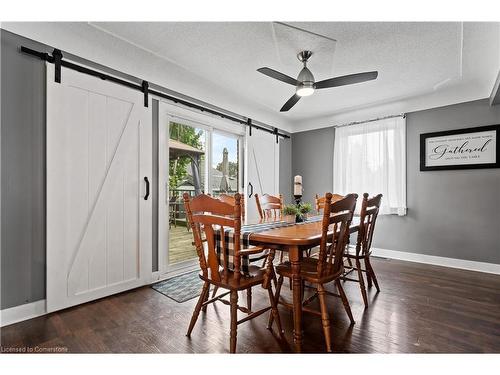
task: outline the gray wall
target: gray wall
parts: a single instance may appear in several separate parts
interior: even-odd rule
[[[292,193],[292,138],[288,139],[280,139],[280,152],[279,159],[280,157],[279,176],[279,184],[280,192],[283,196],[284,202],[288,204],[293,202]]]
[[[42,50],[43,46],[2,30],[1,35],[1,232],[1,298],[0,305],[3,309],[45,298],[45,68],[42,62],[18,52],[18,48],[21,41],[25,46]]]
[[[392,216],[381,216],[378,221],[373,246],[386,249],[476,261],[496,263],[500,263],[500,169],[488,169],[420,172],[419,167],[419,135],[423,133],[495,124],[500,124],[500,106],[489,106],[488,99],[475,101],[407,114],[407,193],[408,215],[404,217]],[[311,200],[315,192],[323,193],[332,189],[333,128],[329,128],[294,134],[292,147],[293,173],[304,175],[306,199]]]
[[[303,179],[303,199],[304,201],[313,203],[315,194],[323,195],[327,192],[331,192],[333,181],[333,160],[334,128],[324,128],[318,130],[296,133],[292,134],[292,169],[293,175],[301,175]]]

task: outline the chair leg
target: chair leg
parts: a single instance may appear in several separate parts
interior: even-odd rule
[[[186,336],[190,336],[198,318],[199,314],[206,297],[208,296],[209,292],[209,283],[210,282],[206,281],[203,286],[202,291],[192,316],[188,330]]]
[[[365,259],[365,263],[367,268],[368,273],[369,272],[374,284],[378,292],[380,292],[380,287],[379,289],[378,281],[376,277],[372,266],[368,255]]]
[[[352,262],[350,258],[348,257],[347,256],[347,261],[350,267],[352,267]]]
[[[268,291],[269,298],[271,305],[271,312],[270,316],[273,316],[276,321],[277,326],[280,337],[284,338],[284,330],[282,329],[280,317],[279,312],[277,308],[277,302],[275,296],[272,291],[271,284],[269,284]],[[267,328],[271,330],[273,326],[268,324]]]
[[[368,300],[365,286],[364,281],[363,273],[362,272],[361,265],[359,259],[355,259],[356,266],[358,274],[359,283],[365,307],[366,309],[368,306]]]
[[[238,293],[236,290],[232,290],[230,294],[230,314],[231,318],[230,329],[230,353],[235,353],[236,349],[237,329],[237,311],[238,297]]]
[[[276,304],[280,303],[279,302],[280,293],[284,278],[282,277],[284,276],[279,276],[279,277],[276,289],[275,298]],[[271,329],[274,318],[274,315],[271,313],[269,317],[267,329]]]
[[[207,301],[208,301],[208,300],[210,293],[210,284],[205,295],[203,303]],[[207,310],[207,305],[206,305],[202,307],[201,311],[203,311],[205,313]],[[214,287],[215,290],[219,287],[215,286]]]
[[[247,291],[247,306],[248,310],[251,310],[247,313],[249,314],[251,313],[252,303],[252,288],[248,288]]]
[[[371,274],[368,268],[368,265],[365,257],[365,268],[366,272],[365,272],[367,280],[367,285],[370,290],[372,286],[372,279]]]
[[[325,339],[327,351],[330,352],[332,351],[331,346],[331,340],[330,323],[329,314],[327,309],[326,300],[326,293],[323,285],[319,283],[317,289],[320,303],[322,323]]]
[[[351,322],[351,325],[355,323],[350,306],[349,302],[346,295],[341,283],[339,279],[337,279],[336,281],[335,279],[335,284],[339,293],[341,297],[344,308]]]

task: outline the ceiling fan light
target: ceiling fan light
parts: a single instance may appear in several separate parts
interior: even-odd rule
[[[298,86],[297,85],[296,93],[297,95],[302,97],[305,96],[309,96],[313,94],[315,90],[314,91],[313,83],[311,82],[305,82]]]

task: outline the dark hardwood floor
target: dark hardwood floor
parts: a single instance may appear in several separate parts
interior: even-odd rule
[[[333,297],[328,298],[333,313],[332,330],[334,352],[363,353],[467,353],[500,352],[500,276],[495,275],[393,260],[374,258],[373,264],[381,286],[381,292],[377,294],[374,287],[369,292],[370,307],[365,311],[358,285],[351,282],[344,283],[356,323],[351,327],[340,301]],[[99,352],[128,353],[132,352],[175,353],[227,353],[229,349],[229,307],[222,304],[210,305],[206,313],[202,313],[190,340],[185,335],[196,299],[180,304],[147,287],[138,289],[2,328],[1,333],[2,348],[23,347],[39,347],[38,351],[51,350],[94,353]],[[271,353],[292,352],[292,313],[280,306],[281,315],[288,343],[280,342],[277,335],[266,330],[267,314],[238,326],[237,353]],[[304,314],[304,352],[325,352],[321,321],[318,317]],[[254,288],[254,304],[267,303],[267,297],[262,289]],[[291,297],[286,283],[282,293],[287,298]],[[240,295],[240,301],[244,306],[246,299]]]

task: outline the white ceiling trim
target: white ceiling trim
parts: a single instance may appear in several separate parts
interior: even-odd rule
[[[362,108],[354,109],[329,116],[294,122],[292,126],[292,133],[314,130],[329,127],[336,126],[355,121],[363,121],[374,118],[401,113],[406,113],[419,111],[456,104],[488,98],[484,94],[484,88],[471,86],[462,92],[458,92],[452,87],[448,88],[446,93],[428,93],[412,98],[369,106]]]

